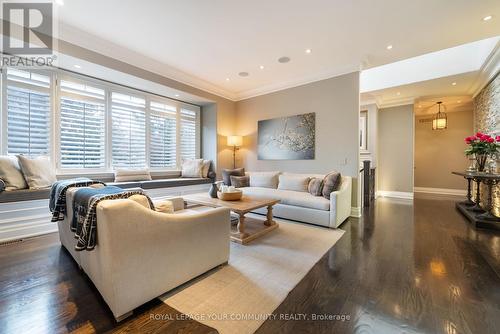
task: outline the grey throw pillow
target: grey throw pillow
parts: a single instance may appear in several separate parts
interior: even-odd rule
[[[308,185],[308,191],[311,195],[316,196],[322,196],[323,184],[324,180],[320,178],[318,178],[314,177],[316,178],[311,178]]]
[[[237,188],[248,187],[249,187],[249,176],[237,176],[231,175],[230,177],[231,185]]]
[[[326,175],[324,179],[323,186],[322,194],[326,199],[330,199],[330,193],[334,191],[338,190],[341,180],[341,174],[338,172],[334,171]]]
[[[223,169],[222,173],[223,179],[224,184],[230,186],[231,186],[231,181],[230,176],[245,176],[245,169],[243,168],[239,168],[235,169]]]

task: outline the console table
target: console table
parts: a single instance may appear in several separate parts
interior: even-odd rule
[[[500,218],[493,214],[493,187],[499,183],[500,183],[500,174],[496,174],[476,172],[451,172],[453,174],[464,177],[467,181],[467,199],[464,201],[455,203],[457,208],[475,227],[482,228],[495,229],[500,230]],[[486,199],[484,208],[480,206],[481,200],[481,183],[485,184],[487,187]],[[472,182],[476,182],[476,192],[473,200],[472,187]]]

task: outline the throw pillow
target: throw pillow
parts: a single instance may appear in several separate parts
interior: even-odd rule
[[[338,172],[334,171],[326,175],[324,179],[323,186],[322,194],[326,199],[330,199],[330,196],[331,192],[338,190],[339,187],[341,182],[341,174]]]
[[[13,156],[0,156],[0,177],[4,182],[6,191],[22,189],[26,189],[28,186],[21,171],[18,161],[17,157]]]
[[[310,182],[309,180],[308,191],[309,193],[314,196],[322,196],[323,184],[323,179],[314,177],[316,178],[311,178]]]
[[[148,209],[151,209],[149,202],[146,196],[137,194],[130,196],[128,199],[138,203],[139,204]]]
[[[253,172],[249,173],[250,179],[250,186],[253,187],[258,187],[271,188],[275,189],[278,187],[279,179],[280,172],[276,171],[274,172]]]
[[[159,200],[161,201],[156,201],[154,202],[155,208],[157,212],[166,213],[174,213],[174,205],[172,201],[166,200]]]
[[[279,180],[278,189],[283,190],[289,190],[303,192],[307,192],[309,183],[310,177],[306,176],[306,177],[300,175],[288,174],[279,175]]]
[[[202,176],[203,159],[185,159],[182,163],[182,168],[181,175],[182,177],[191,178],[201,178]]]
[[[207,179],[209,171],[211,163],[211,160],[203,160],[202,167],[202,177]]]
[[[249,176],[238,176],[230,175],[231,185],[235,187],[236,188],[249,187],[250,183],[249,182]]]
[[[115,182],[139,181],[147,181],[152,180],[150,172],[148,169],[117,169],[115,172]]]
[[[18,155],[18,160],[25,179],[30,189],[38,189],[50,187],[53,183],[57,181],[55,173],[53,169],[47,156],[41,156],[34,158],[29,158],[22,155]]]
[[[223,169],[222,173],[224,185],[230,186],[232,185],[231,182],[230,176],[245,176],[245,169],[243,168],[239,168],[235,169]]]

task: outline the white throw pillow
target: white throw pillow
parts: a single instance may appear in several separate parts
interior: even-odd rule
[[[182,177],[193,178],[199,178],[203,177],[202,175],[203,159],[187,159],[183,161],[182,166],[182,170],[181,175]]]
[[[307,176],[288,174],[283,175],[279,175],[279,182],[278,189],[283,190],[289,190],[303,192],[308,192],[308,185],[311,178]]]
[[[258,187],[271,188],[276,189],[278,186],[280,172],[276,171],[272,172],[249,172],[248,174],[250,178],[250,187]]]
[[[21,171],[18,161],[17,157],[13,156],[0,156],[0,177],[4,182],[6,191],[22,189],[26,189],[28,186]]]
[[[202,167],[202,177],[207,179],[208,175],[211,162],[211,160],[203,160]]]
[[[18,160],[25,179],[30,189],[38,189],[50,187],[53,183],[57,181],[55,172],[51,165],[49,158],[46,156],[41,156],[34,158],[29,158],[22,155],[18,155]]]
[[[115,182],[139,181],[147,181],[152,180],[150,172],[148,169],[117,169],[115,172]]]

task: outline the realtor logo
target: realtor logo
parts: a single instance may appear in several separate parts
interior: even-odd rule
[[[11,55],[48,55],[52,54],[53,48],[53,7],[52,3],[16,3],[11,2],[7,3],[3,3],[3,53]]]

